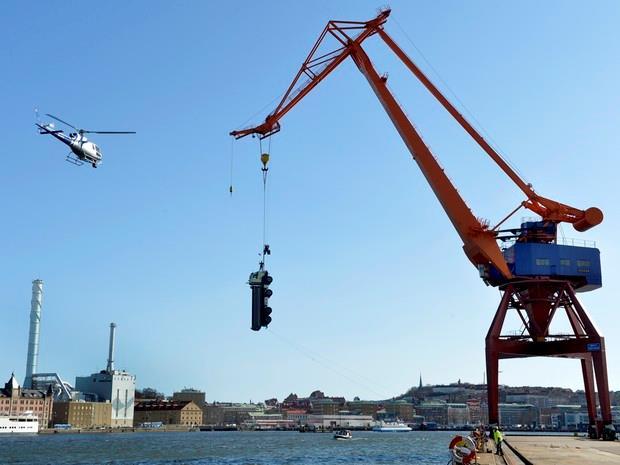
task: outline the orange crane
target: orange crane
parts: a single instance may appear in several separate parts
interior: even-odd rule
[[[260,125],[234,131],[229,134],[238,139],[250,135],[267,138],[280,130],[280,119],[286,114],[349,56],[369,83],[428,182],[463,242],[464,253],[476,267],[485,283],[499,287],[503,294],[500,304],[486,338],[487,381],[490,424],[499,424],[498,362],[500,358],[538,356],[572,357],[581,359],[592,436],[609,438],[614,437],[609,398],[604,340],[576,298],[575,290],[586,291],[601,287],[599,250],[593,247],[577,247],[560,244],[557,238],[557,223],[571,223],[577,231],[583,232],[601,223],[604,214],[596,207],[581,210],[539,195],[505,161],[459,112],[383,29],[391,10],[385,9],[370,21],[329,21],[279,103]],[[526,199],[492,228],[473,214],[400,106],[387,86],[387,77],[379,75],[362,46],[363,41],[377,34],[414,75],[525,195]],[[523,206],[540,216],[542,220],[522,223],[520,228],[500,230],[500,226],[518,211]],[[549,328],[556,311],[561,308],[565,310],[574,334],[550,334]],[[523,324],[519,335],[502,335],[503,324],[508,310],[516,311]],[[594,384],[595,371],[602,417],[597,417]],[[335,40],[336,48],[326,53],[319,52],[327,39]]]

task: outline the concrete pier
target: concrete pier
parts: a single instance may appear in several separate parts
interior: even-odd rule
[[[503,447],[507,465],[514,465],[616,465],[620,464],[620,441],[603,441],[591,440],[584,437],[560,436],[514,436],[509,434],[504,437],[507,444]],[[513,452],[508,445],[515,449],[517,453]],[[520,454],[525,460],[520,459]]]

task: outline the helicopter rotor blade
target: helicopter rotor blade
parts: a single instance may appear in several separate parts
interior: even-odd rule
[[[46,114],[46,116],[50,117],[76,130],[77,132],[78,130],[78,128],[63,120],[50,114]]]
[[[134,131],[99,131],[81,130],[80,132],[84,134],[88,133],[101,134],[136,134],[136,132]]]

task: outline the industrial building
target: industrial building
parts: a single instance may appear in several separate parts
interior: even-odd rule
[[[76,377],[76,382],[75,387],[79,391],[99,402],[107,402],[111,403],[111,427],[132,427],[134,414],[135,382],[135,376],[123,370],[116,370],[114,366],[114,357],[115,335],[116,323],[110,323],[109,351],[106,369],[85,377]]]

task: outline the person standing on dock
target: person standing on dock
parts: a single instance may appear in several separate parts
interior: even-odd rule
[[[498,455],[502,456],[504,455],[502,449],[503,435],[499,427],[493,427],[492,432],[492,436],[496,446],[496,450],[495,454]]]

